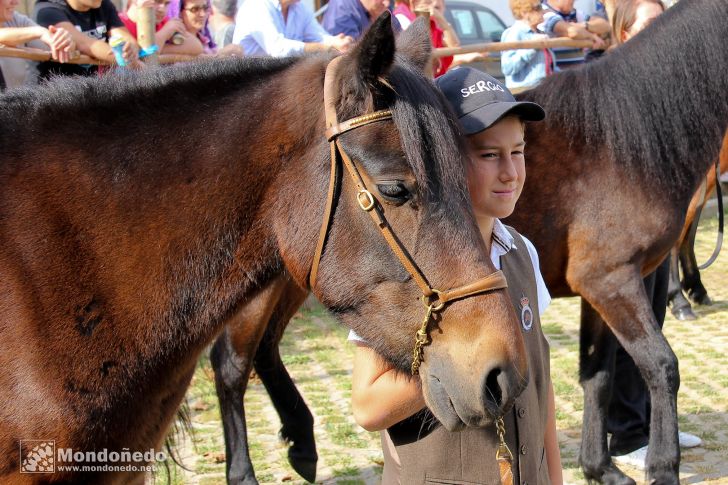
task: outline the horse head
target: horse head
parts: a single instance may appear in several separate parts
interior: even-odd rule
[[[481,287],[466,299],[447,291],[456,288],[467,293],[475,282],[495,273],[471,210],[464,173],[465,150],[454,119],[444,98],[422,72],[430,57],[428,25],[418,21],[395,42],[388,12],[378,18],[353,51],[335,60],[336,69],[329,68],[326,78],[330,128],[327,134],[334,147],[320,168],[319,180],[334,173],[330,191],[330,211],[324,210],[320,244],[313,266],[312,290],[324,305],[398,368],[410,373],[417,330],[423,328],[428,335],[419,372],[427,405],[448,429],[486,425],[510,406],[525,384],[527,370],[523,342],[512,306],[504,290]],[[342,157],[344,166],[338,175],[329,165],[329,158]],[[299,269],[290,271],[301,286],[307,284],[307,275]],[[428,303],[436,311],[423,327]],[[326,202],[319,199],[316,214],[320,214]],[[429,287],[443,292],[426,293]]]

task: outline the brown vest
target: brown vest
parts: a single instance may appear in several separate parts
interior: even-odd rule
[[[550,485],[544,449],[544,435],[547,418],[548,388],[550,371],[549,362],[549,347],[541,328],[538,306],[536,279],[526,244],[516,231],[508,227],[509,232],[514,236],[515,247],[501,258],[501,265],[508,282],[508,291],[521,324],[529,366],[529,382],[525,390],[515,401],[514,408],[504,416],[507,443],[513,454],[514,485]],[[417,484],[479,484],[500,485],[499,469],[495,458],[498,442],[494,424],[486,428],[466,428],[460,432],[451,433],[444,429],[428,411],[424,411],[392,426],[388,431],[395,446],[401,463],[400,483],[404,485]],[[397,465],[385,463],[385,467]]]

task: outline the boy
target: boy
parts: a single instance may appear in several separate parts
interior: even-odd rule
[[[539,271],[538,258],[534,246],[514,230],[503,225],[498,219],[511,215],[522,189],[525,178],[524,141],[524,121],[541,121],[546,113],[535,103],[516,101],[507,89],[491,76],[470,68],[461,68],[449,72],[437,79],[436,83],[451,104],[467,137],[470,159],[467,169],[467,179],[475,216],[486,247],[496,268],[504,271],[508,280],[508,291],[521,322],[529,366],[529,384],[503,419],[505,424],[505,439],[513,455],[511,483],[562,484],[561,465],[556,435],[553,391],[549,375],[549,348],[540,326],[540,314],[551,300]],[[427,411],[419,380],[401,374],[353,333],[349,339],[356,342],[352,388],[352,407],[356,421],[368,430],[387,430],[383,435],[385,460],[383,483],[501,483],[501,475],[496,457],[499,443],[495,425],[484,428],[468,428],[456,433],[447,432]]]

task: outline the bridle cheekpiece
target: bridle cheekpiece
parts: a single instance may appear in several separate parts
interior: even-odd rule
[[[330,62],[326,70],[324,85],[324,99],[327,129],[326,136],[330,144],[331,156],[331,167],[327,201],[309,279],[310,289],[314,288],[334,205],[339,167],[338,161],[341,159],[357,189],[357,202],[362,210],[369,213],[393,252],[411,276],[422,292],[423,296],[422,300],[426,310],[420,329],[416,333],[411,370],[412,375],[417,375],[423,356],[423,347],[429,343],[428,325],[433,313],[443,310],[447,303],[491,291],[506,288],[507,284],[504,274],[498,270],[472,283],[456,288],[444,291],[432,288],[417,265],[396,236],[378,205],[377,199],[368,189],[356,165],[342,148],[338,140],[338,136],[354,129],[374,123],[392,119],[392,111],[382,110],[356,117],[339,123],[337,119],[335,101],[335,87],[336,73],[342,57],[337,57]]]

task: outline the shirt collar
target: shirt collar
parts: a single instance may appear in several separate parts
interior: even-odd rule
[[[492,237],[493,242],[491,251],[496,251],[499,256],[506,254],[511,250],[517,248],[513,237],[500,220],[496,218],[494,222]]]
[[[553,7],[546,0],[543,4],[546,9],[551,11],[562,17],[565,21],[569,21],[574,22],[577,18],[577,14],[576,9],[572,9],[572,11],[566,14],[565,14]]]

